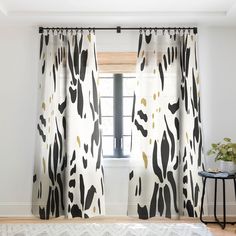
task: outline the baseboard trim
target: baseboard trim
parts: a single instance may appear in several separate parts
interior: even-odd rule
[[[31,203],[27,202],[0,202],[0,217],[31,217],[33,216],[31,212]],[[106,215],[111,216],[122,216],[127,215],[127,205],[126,205],[119,203],[107,203],[106,206]],[[226,211],[227,216],[236,216],[235,211],[236,213],[236,202],[227,202]],[[208,202],[208,214],[205,216],[212,216],[214,211],[214,203],[212,202]],[[217,205],[217,215],[221,216],[222,214],[222,202],[218,202]]]

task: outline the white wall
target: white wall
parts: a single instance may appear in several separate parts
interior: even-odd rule
[[[31,190],[33,169],[34,149],[34,142],[36,122],[37,77],[38,39],[38,32],[37,28],[24,27],[14,27],[6,28],[0,27],[0,69],[1,77],[0,92],[0,162],[0,215],[30,215]],[[201,80],[202,110],[202,118],[204,133],[204,140],[205,152],[213,141],[217,141],[225,136],[233,137],[236,141],[236,126],[235,122],[236,118],[236,111],[233,104],[236,100],[236,77],[235,73],[236,63],[236,28],[200,28],[199,33],[199,55]],[[107,211],[110,214],[126,214],[127,198],[127,194],[128,164],[127,160],[118,160],[113,166],[112,161],[107,160],[104,164],[105,166],[105,184]],[[107,51],[135,51],[137,47],[137,33],[122,32],[119,36],[115,33],[109,32],[103,33],[97,32],[97,49]],[[229,209],[232,214],[236,212],[236,210],[233,193],[231,193],[228,200]],[[212,211],[212,189],[209,185],[209,200],[210,214]],[[215,163],[208,160],[207,167]],[[228,189],[233,186],[227,186]]]

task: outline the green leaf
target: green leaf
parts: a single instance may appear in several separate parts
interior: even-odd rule
[[[224,138],[224,141],[227,142],[231,142],[231,139],[229,138]]]

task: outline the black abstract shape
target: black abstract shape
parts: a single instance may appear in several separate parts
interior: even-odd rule
[[[83,82],[84,81],[86,72],[87,65],[88,51],[89,50],[82,50],[81,57],[80,72],[80,78]]]
[[[78,40],[77,37],[77,35],[75,35],[75,36],[74,40],[75,38],[74,53],[74,66],[75,74],[77,74],[78,76],[79,72],[79,52],[77,40]]]
[[[56,90],[56,73],[55,66],[53,63],[53,74],[54,88],[54,93]]]
[[[87,154],[88,151],[88,144],[84,144],[84,149]]]
[[[162,67],[162,65],[163,64],[159,63],[159,67],[157,68],[159,68],[159,72],[161,81],[162,91],[164,88],[164,75]]]
[[[157,194],[159,186],[157,183],[154,183],[153,195],[152,196],[150,206],[150,217],[152,217],[156,216],[157,200]]]
[[[164,190],[164,197],[166,205],[166,212],[165,217],[170,218],[171,218],[171,200],[170,191],[168,185],[165,185]]]
[[[145,204],[142,208],[138,203],[137,209],[138,208],[137,210],[139,218],[142,219],[148,219],[148,212],[147,207]]]
[[[87,168],[87,159],[84,158],[84,156],[82,158],[84,170],[85,169]]]
[[[71,102],[74,103],[75,103],[76,99],[76,94],[77,96],[76,91],[76,89],[72,89],[71,85],[69,88],[70,98],[71,96]]]
[[[188,77],[189,67],[190,51],[190,48],[187,48],[186,51],[186,77]]]
[[[137,128],[137,130],[139,130],[145,138],[146,137],[147,137],[148,130],[147,132],[147,130],[143,128],[143,126],[139,124],[137,120],[135,118],[135,124]]]
[[[89,209],[92,203],[94,196],[94,195],[96,192],[96,190],[94,186],[92,185],[88,191],[87,194],[85,204],[85,210]]]
[[[194,194],[195,192],[194,201],[195,202],[194,205],[196,208],[198,203],[198,198],[200,189],[198,183],[196,183],[195,188]]]
[[[178,213],[177,198],[177,191],[176,184],[175,180],[173,176],[173,172],[169,171],[167,173],[167,178],[171,185],[171,188],[173,192],[173,200],[176,213],[177,211]]]
[[[43,142],[47,141],[46,140],[46,135],[44,135],[43,131],[40,127],[38,123],[37,128],[39,132],[39,134],[42,138]]]
[[[98,145],[99,141],[99,132],[100,134],[99,129],[99,123],[97,119],[94,124],[94,128],[91,138],[91,152],[93,156],[93,147],[95,141],[96,145]]]
[[[93,70],[92,72],[92,79],[93,93],[93,104],[94,110],[98,115],[98,97],[97,88],[95,80]]]
[[[76,158],[76,154],[74,149],[72,156],[72,158],[70,162],[70,165],[72,165]]]
[[[45,59],[42,66],[42,74],[44,74],[45,70]]]
[[[176,129],[177,136],[178,141],[179,139],[179,121],[177,117],[175,117],[175,122],[174,120]]]
[[[133,169],[129,174],[129,180],[131,180],[133,178],[134,174]]]
[[[186,207],[188,214],[189,217],[194,217],[194,209],[192,204],[190,200],[188,200],[186,206]]]
[[[68,193],[68,197],[70,200],[70,202],[73,202],[73,193],[69,192]]]
[[[145,39],[147,44],[149,44],[151,40],[152,36],[151,32],[149,35],[145,34]]]
[[[82,217],[82,211],[78,208],[80,207],[76,204],[74,204],[71,208],[71,213],[72,217]]]
[[[166,55],[163,55],[163,59],[164,65],[165,70],[167,70],[167,64]]]
[[[73,179],[69,181],[69,187],[71,187],[75,188],[75,179]]]
[[[80,81],[78,81],[77,86],[77,111],[81,118],[83,117],[83,107],[84,103],[83,98],[83,92]]]
[[[57,137],[55,133],[53,148],[53,160],[54,172],[54,176],[56,182],[57,169],[58,163],[58,158],[59,150],[57,138]]]
[[[164,201],[162,193],[162,188],[160,188],[159,191],[158,206],[158,210],[160,214],[161,217],[163,215],[164,207]]]
[[[140,52],[142,44],[143,34],[139,34],[138,48],[138,53],[137,57],[139,57]]]
[[[52,183],[53,186],[54,184],[54,179],[51,163],[51,144],[49,147],[48,162],[48,174],[50,179]]]
[[[62,113],[63,113],[66,107],[66,99],[65,97],[65,101],[60,104],[58,104],[58,109],[62,115]]]
[[[145,121],[146,123],[148,119],[148,118],[146,114],[144,114],[142,110],[139,110],[137,113],[141,119]]]
[[[175,139],[173,134],[169,128],[168,124],[167,123],[166,117],[164,114],[165,124],[166,122],[167,131],[171,141],[171,161],[173,161],[175,150]]]
[[[171,112],[173,115],[179,108],[179,98],[178,101],[176,103],[170,104],[169,102],[168,107],[168,108]]]
[[[39,54],[41,59],[42,52],[44,41],[44,36],[45,35],[41,34],[40,41],[40,53]]]
[[[33,177],[33,183],[35,183],[37,179],[36,173]]]
[[[42,116],[44,115],[40,115],[40,117],[39,118],[43,126],[46,127],[46,119]]]
[[[133,101],[132,114],[132,123],[134,120],[135,109],[136,97],[135,93],[134,92]]]
[[[76,163],[73,168],[71,168],[70,172],[70,176],[72,176],[75,172],[76,174]]]
[[[84,207],[84,203],[85,189],[83,175],[82,174],[78,175],[81,177],[79,177],[80,181],[80,199],[82,207]]]
[[[140,65],[140,70],[143,71],[145,66],[145,57],[144,57],[141,64]]]
[[[45,36],[45,42],[46,46],[48,46],[49,40],[49,34],[48,34],[46,35]]]
[[[153,150],[152,163],[153,170],[155,174],[156,174],[159,179],[161,183],[163,182],[162,171],[159,166],[158,164],[157,149],[157,143],[155,139]]]
[[[62,119],[62,124],[64,131],[64,139],[66,139],[66,119],[64,115]]]
[[[139,192],[138,193],[140,197],[142,190],[141,177],[139,177]]]
[[[161,157],[162,161],[163,171],[164,178],[166,178],[166,174],[169,158],[169,143],[167,139],[166,132],[165,130],[163,133],[161,144]]]

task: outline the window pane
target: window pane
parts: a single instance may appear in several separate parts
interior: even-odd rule
[[[133,101],[133,97],[128,97],[130,98],[123,98],[123,115],[126,116],[131,116],[132,114]]]
[[[106,136],[104,137],[103,135],[102,139],[102,143],[103,153],[104,157],[106,155],[113,155],[113,138],[112,136],[110,137],[111,136],[107,137]]]
[[[130,155],[130,150],[131,140],[131,136],[124,136],[123,139],[123,154],[126,155]]]
[[[102,116],[113,116],[113,98],[101,98],[101,112]]]
[[[113,78],[109,78],[103,79],[105,78],[99,78],[99,84],[100,96],[113,96]]]
[[[131,135],[131,126],[132,122],[131,117],[123,117],[123,134],[126,135]]]
[[[113,126],[113,117],[102,117],[102,134],[105,135],[113,135],[113,129],[114,131]]]
[[[123,78],[123,95],[126,96],[133,96],[135,87],[135,78]]]

